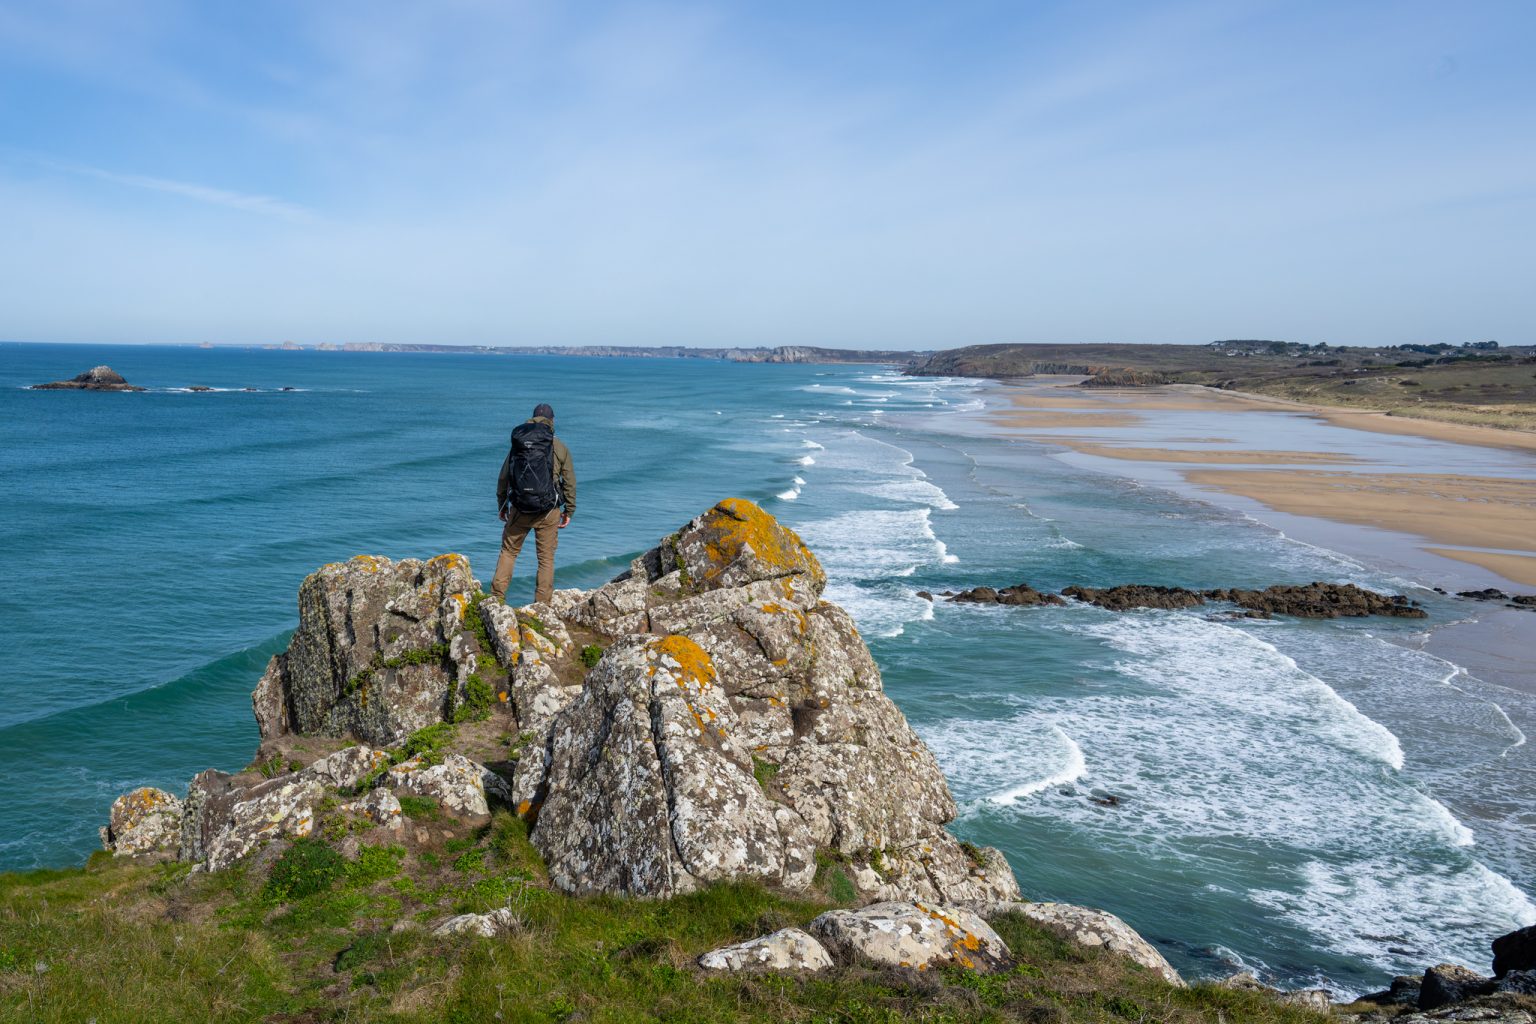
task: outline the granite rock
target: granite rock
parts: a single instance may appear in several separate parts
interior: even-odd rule
[[[837,910],[824,913],[811,922],[809,929],[838,961],[921,969],[953,965],[984,972],[1008,966],[1011,955],[1005,943],[979,915],[960,907],[896,901],[873,904],[857,910]]]
[[[179,849],[183,809],[181,801],[165,791],[150,787],[143,787],[118,797],[111,806],[108,825],[100,830],[103,847],[117,855],[166,855],[174,857]]]
[[[793,971],[816,972],[833,966],[832,958],[823,945],[805,931],[795,928],[787,928],[745,942],[727,946],[703,954],[697,961],[700,967],[708,971],[750,972],[761,971]]]

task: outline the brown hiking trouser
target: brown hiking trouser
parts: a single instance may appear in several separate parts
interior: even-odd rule
[[[557,546],[562,509],[558,506],[546,513],[511,513],[504,528],[501,548],[490,591],[496,599],[504,599],[519,553],[530,530],[535,534],[537,565],[535,600],[539,602],[549,602],[553,592],[555,550]]]

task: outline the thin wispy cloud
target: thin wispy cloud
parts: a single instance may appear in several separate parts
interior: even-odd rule
[[[294,223],[312,223],[319,220],[315,212],[301,205],[270,196],[244,193],[202,184],[150,176],[120,173],[96,167],[45,159],[43,164],[54,169],[109,182],[127,187],[169,194],[192,201],[275,218]]]

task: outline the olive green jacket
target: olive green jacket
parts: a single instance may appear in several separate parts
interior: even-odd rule
[[[555,474],[564,514],[573,518],[576,507],[577,483],[568,447],[556,436],[552,445]],[[497,488],[497,509],[506,508],[511,484],[511,452],[509,451],[500,472]],[[543,417],[538,417],[527,422],[544,422],[553,429],[553,422]]]

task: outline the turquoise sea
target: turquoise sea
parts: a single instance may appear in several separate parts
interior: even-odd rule
[[[0,565],[5,566],[0,653],[0,869],[81,863],[115,794],[145,783],[179,791],[203,767],[241,768],[257,742],[248,695],[268,657],[287,643],[299,581],[320,564],[367,551],[395,558],[461,551],[488,580],[498,541],[493,489],[509,431],[539,400],[551,402],[580,477],[579,515],[561,538],[557,587],[599,585],[661,536],[728,494],[753,499],[800,531],[829,570],[828,598],[849,608],[870,642],[891,694],[940,758],[963,810],[955,831],[1006,851],[1028,896],[1101,906],[1123,916],[1193,977],[1252,969],[1274,982],[1358,992],[1444,959],[1487,970],[1491,937],[1536,920],[1536,769],[1524,733],[1536,728],[1536,697],[1491,684],[1421,650],[1424,629],[1469,614],[1402,574],[1289,538],[1256,520],[1133,477],[1089,471],[1044,443],[990,437],[976,416],[998,393],[982,381],[903,378],[884,367],[749,365],[701,361],[0,344]],[[916,592],[1028,581],[1041,589],[1126,582],[1248,587],[1319,578],[1412,593],[1431,609],[1431,621],[1218,621],[1199,611],[1116,615],[1083,606],[1034,610],[931,604]],[[68,376],[106,362],[149,393],[31,392],[24,385]],[[510,599],[529,597],[531,564],[520,568]]]

